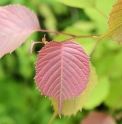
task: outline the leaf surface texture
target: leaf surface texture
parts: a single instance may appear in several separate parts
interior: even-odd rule
[[[86,101],[87,101],[90,94],[96,85],[97,83],[97,76],[95,68],[91,65],[93,64],[90,64],[90,70],[91,70],[89,78],[89,83],[88,81],[87,86],[85,90],[78,96],[73,99],[68,100],[64,101],[64,103],[62,107],[62,114],[66,116],[76,115],[76,113],[80,110],[82,110],[82,108]],[[51,97],[52,104],[55,112],[58,111],[58,104],[56,99],[52,98]]]
[[[8,6],[0,7],[0,58],[5,54],[10,52],[10,53],[12,52],[22,44],[32,33],[40,29],[39,23],[37,17],[34,12],[33,12],[27,8],[23,6],[19,5],[10,5]]]
[[[77,43],[72,41],[68,41],[60,42],[51,41],[44,47],[40,50],[38,55],[38,59],[36,63],[36,74],[35,79],[37,83],[38,87],[44,95],[55,98],[58,102],[58,111],[59,115],[61,115],[62,105],[64,101],[64,100],[71,99],[77,96],[82,92],[83,92],[86,87],[88,80],[90,71],[89,66],[89,58],[86,54],[82,47]]]

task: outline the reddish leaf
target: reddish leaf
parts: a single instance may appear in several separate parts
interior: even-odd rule
[[[86,87],[88,80],[90,71],[89,66],[89,58],[86,54],[82,47],[78,44],[72,41],[58,42],[52,41],[49,43],[39,51],[38,58],[36,65],[36,74],[35,79],[37,83],[38,87],[44,95],[51,97],[56,98],[58,102],[58,112],[60,116],[63,102],[64,100],[73,98],[79,95]]]
[[[89,114],[81,123],[82,124],[116,124],[115,120],[109,115],[101,112],[93,112]]]
[[[39,29],[40,29],[39,23],[37,18],[35,14],[30,10],[27,8],[23,6],[17,5],[8,5],[10,6],[0,7],[0,58],[5,54],[9,52],[11,53],[13,51],[23,43],[27,38],[32,33]]]

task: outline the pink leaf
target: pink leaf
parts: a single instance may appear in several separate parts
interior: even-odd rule
[[[82,124],[116,124],[115,120],[109,115],[101,112],[93,112],[89,114],[81,123]]]
[[[5,54],[13,51],[18,47],[34,32],[40,29],[39,23],[37,18],[35,14],[32,11],[25,7],[20,5],[8,5],[10,6],[0,7],[0,58]]]
[[[78,44],[72,41],[59,42],[51,41],[44,47],[40,50],[38,55],[38,59],[36,63],[36,74],[35,79],[37,83],[38,87],[44,95],[55,98],[58,100],[58,107],[59,115],[61,115],[62,105],[64,100],[73,98],[79,95],[86,87],[88,80],[90,71],[89,66],[89,58],[86,54],[82,47]]]

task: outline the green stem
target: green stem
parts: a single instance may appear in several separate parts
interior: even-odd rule
[[[51,124],[58,114],[58,112],[56,111],[54,111],[53,115],[50,120],[48,124]]]

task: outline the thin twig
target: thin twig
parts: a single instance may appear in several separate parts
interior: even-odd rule
[[[49,42],[47,41],[46,40],[46,34],[44,34],[44,38],[43,36],[42,41],[38,42],[34,42],[32,39],[31,44],[30,55],[32,55],[34,45],[37,44],[44,44],[45,45]]]
[[[31,44],[30,55],[32,55],[34,46],[36,44],[46,44],[43,42],[34,42],[32,39]]]
[[[63,41],[70,40],[71,40],[79,38],[93,38],[93,36],[98,36],[96,35],[87,35],[85,36],[76,36],[65,40]]]
[[[99,35],[85,35],[81,36],[83,35],[80,36],[76,35],[63,32],[54,31],[48,30],[40,29],[37,31],[49,33],[61,34],[70,36],[73,37],[66,40],[69,40],[79,38],[90,38],[91,37],[92,38],[94,36],[101,36]]]
[[[61,32],[48,30],[41,29],[37,30],[41,32],[53,33],[67,35],[73,37],[65,40],[63,41],[70,40],[78,38],[92,38],[94,36],[101,36],[99,35],[91,35],[79,36],[72,34]],[[99,42],[99,40],[98,40],[92,50],[90,54],[90,57],[92,53],[93,53]],[[43,43],[42,41],[41,43]],[[38,43],[38,42],[37,41],[37,43]],[[32,43],[32,45],[33,45],[33,44]],[[32,53],[32,50],[31,51]]]
[[[75,37],[76,35],[66,33],[62,32],[54,31],[48,30],[40,29],[37,31],[50,33],[60,34],[69,35],[67,36]]]

